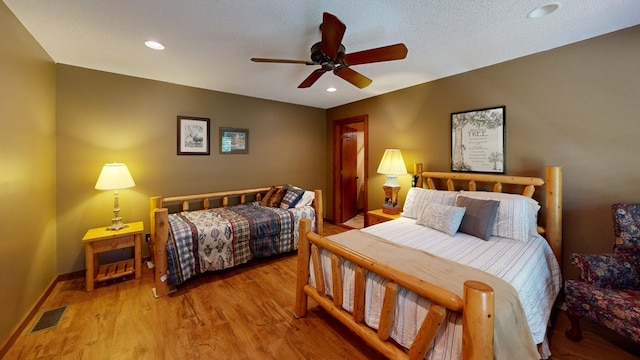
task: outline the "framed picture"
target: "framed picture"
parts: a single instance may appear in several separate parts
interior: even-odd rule
[[[505,173],[506,164],[505,159],[505,128],[506,106],[497,107],[461,112],[451,114],[451,171],[468,172]]]
[[[220,154],[247,154],[249,150],[249,129],[227,128],[220,127]]]
[[[179,116],[177,118],[177,155],[210,155],[210,119],[206,118]]]

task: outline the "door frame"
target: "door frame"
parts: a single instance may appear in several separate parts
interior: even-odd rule
[[[342,145],[341,138],[342,127],[357,123],[363,123],[364,172],[363,176],[364,192],[364,208],[365,214],[368,209],[368,148],[368,114],[333,121],[333,207],[334,221],[339,224],[342,217],[342,208],[341,203],[342,199],[341,176],[342,163],[341,156]]]

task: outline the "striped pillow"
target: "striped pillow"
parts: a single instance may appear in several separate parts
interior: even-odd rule
[[[492,230],[492,235],[527,242],[532,235],[537,235],[537,215],[540,207],[537,201],[531,198],[522,195],[505,193],[481,191],[461,191],[459,195],[477,199],[485,199],[499,201],[499,206],[495,224]]]
[[[285,185],[286,192],[282,199],[280,203],[280,208],[285,209],[294,208],[296,204],[300,201],[305,191],[303,189],[292,187],[290,184]]]
[[[456,206],[456,197],[458,192],[454,191],[436,190],[413,187],[408,190],[408,193],[403,208],[402,216],[405,217],[416,219],[422,214],[426,205],[430,203],[434,203],[451,206]]]

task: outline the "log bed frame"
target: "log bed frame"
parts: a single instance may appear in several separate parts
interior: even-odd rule
[[[166,247],[168,237],[169,225],[168,218],[169,210],[167,206],[173,205],[178,207],[180,211],[188,211],[191,205],[197,204],[197,209],[206,209],[218,207],[227,207],[231,204],[243,204],[248,200],[254,199],[258,201],[269,191],[270,187],[258,188],[228,191],[181,196],[167,197],[155,196],[150,198],[150,242],[152,259],[154,266],[155,287],[153,291],[155,298],[167,295],[172,291],[166,280],[167,268],[168,269]],[[316,213],[316,228],[319,234],[323,234],[322,190],[314,190],[315,198],[312,205]]]
[[[297,318],[306,316],[310,297],[379,352],[391,359],[423,359],[445,317],[447,310],[461,312],[463,330],[462,359],[494,359],[493,327],[494,323],[494,295],[492,287],[480,282],[467,280],[464,284],[463,297],[402,272],[309,231],[311,222],[304,219],[300,229],[297,263],[296,295],[294,313]],[[484,174],[433,172],[422,172],[427,188],[436,189],[436,181],[445,182],[448,190],[456,190],[455,182],[468,181],[467,190],[478,190],[477,183],[493,183],[493,191],[502,192],[504,184],[523,188],[522,194],[532,198],[537,187],[545,187],[545,227],[538,226],[538,230],[548,241],[558,261],[562,265],[562,168],[548,166],[546,170],[546,179],[530,177]],[[390,339],[399,285],[433,302],[410,348],[406,350]],[[325,295],[323,271],[320,259],[320,247],[332,252],[331,269],[333,274],[340,274],[341,258],[352,262],[356,265],[354,291],[353,312],[349,313],[342,308],[342,276],[333,276],[334,298]],[[365,277],[367,271],[375,273],[387,280],[378,330],[370,328],[364,322]],[[310,263],[312,263],[317,289],[309,284]]]

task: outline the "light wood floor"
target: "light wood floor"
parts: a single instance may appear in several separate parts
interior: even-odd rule
[[[154,299],[151,292],[153,271],[145,269],[141,280],[122,281],[99,288],[90,293],[85,292],[83,278],[58,283],[36,316],[6,354],[5,359],[264,359],[379,359],[383,358],[310,300],[311,310],[306,318],[296,320],[293,315],[295,267],[295,256],[289,255],[259,261],[228,271],[201,276],[180,287],[179,291],[167,297]],[[640,359],[586,327],[583,341],[574,344],[563,336],[568,324],[565,313],[560,312],[555,320],[550,340],[554,359]],[[43,311],[64,305],[69,306],[58,327],[31,334],[27,334]],[[326,224],[328,234],[343,231],[336,226]],[[638,353],[638,348],[631,347],[629,351]]]

